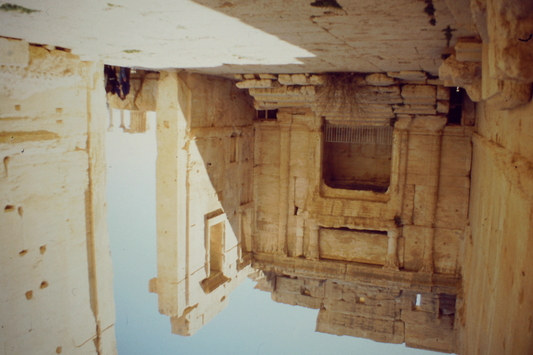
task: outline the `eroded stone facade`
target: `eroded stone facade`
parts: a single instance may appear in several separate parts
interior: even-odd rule
[[[3,163],[0,174],[0,199],[3,211],[0,215],[0,232],[2,243],[0,250],[0,291],[1,354],[61,353],[66,354],[116,354],[115,335],[115,309],[113,300],[112,271],[107,228],[107,223],[104,143],[107,113],[105,105],[102,64],[82,62],[78,57],[67,52],[29,45],[25,42],[0,38],[0,147]]]
[[[471,156],[471,126],[448,125],[445,113],[436,112],[439,107],[449,108],[449,90],[421,72],[408,72],[349,76],[362,95],[355,112],[332,99],[333,106],[321,92],[329,84],[326,75],[278,75],[242,76],[236,85],[232,80],[192,74],[163,73],[159,86],[158,109],[158,279],[151,283],[152,291],[159,293],[160,311],[172,317],[173,332],[190,335],[222,309],[229,293],[251,270],[248,265],[265,273],[274,301],[320,309],[316,330],[341,335],[363,336],[379,341],[402,343],[415,347],[450,352],[454,350],[454,324],[455,304],[460,285],[459,246],[467,225]],[[237,88],[249,88],[256,110],[246,91]],[[214,252],[222,251],[223,264]],[[226,242],[221,250],[217,238]],[[386,175],[386,184],[377,178]]]

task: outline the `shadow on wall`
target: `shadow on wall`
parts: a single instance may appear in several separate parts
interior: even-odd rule
[[[157,108],[157,130],[158,152],[156,173],[157,183],[158,277],[150,281],[150,291],[158,293],[160,313],[170,316],[173,334],[192,335],[221,311],[228,303],[228,296],[250,273],[251,228],[253,209],[253,132],[252,121],[255,113],[251,98],[244,92],[238,89],[233,81],[221,78],[183,72],[178,74],[163,72],[159,80],[159,92]]]
[[[306,58],[298,58],[304,65],[293,64],[282,66],[227,65],[206,70],[210,73],[279,72],[291,73],[310,72],[338,71],[355,72],[380,72],[404,70],[422,70],[436,76],[441,62],[441,56],[449,47],[454,45],[458,37],[475,35],[461,28],[453,28],[453,34],[448,38],[443,30],[450,26],[456,27],[455,20],[444,1],[431,2],[432,11],[430,17],[434,24],[428,21],[427,2],[400,1],[393,6],[388,2],[369,3],[364,1],[305,1],[301,2],[269,1],[267,5],[258,6],[255,2],[236,0],[224,2],[213,0],[194,0],[199,4],[235,18],[266,33],[274,35],[280,39],[313,53],[316,57]]]

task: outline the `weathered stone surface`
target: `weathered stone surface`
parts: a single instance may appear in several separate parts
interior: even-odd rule
[[[449,111],[449,101],[437,101],[437,105],[436,110],[438,114],[447,114]]]
[[[429,85],[403,85],[401,89],[401,94],[404,104],[419,105],[434,105],[436,96],[436,87]]]
[[[277,80],[277,75],[273,74],[270,74],[267,73],[263,74],[259,74],[259,78],[262,79]]]
[[[497,81],[498,89],[497,93],[489,98],[492,104],[502,109],[512,109],[519,106],[527,104],[531,100],[532,92],[532,84],[525,84],[517,83],[509,81]]]
[[[359,337],[363,337],[377,341],[392,343],[400,343],[404,342],[404,326],[403,322],[383,320],[380,320],[330,311],[321,308],[318,315],[316,331],[338,335],[347,335]]]
[[[388,86],[393,85],[395,84],[395,80],[385,74],[381,73],[376,73],[374,74],[366,75],[365,80],[368,85],[377,86]]]
[[[320,251],[320,257],[326,259],[353,261],[373,264],[384,265],[387,248],[387,236],[382,234],[374,234],[355,231],[346,231],[331,229],[321,229],[319,237],[320,241],[319,247]]]
[[[294,83],[290,74],[282,74],[278,75],[278,80],[280,84],[285,85],[294,85]]]
[[[477,62],[482,62],[482,43],[477,42],[465,41],[460,41],[455,45],[456,57],[456,61]]]
[[[157,96],[158,88],[158,75],[148,74],[143,79],[140,90],[135,98],[135,105],[139,110],[146,111],[156,111]]]
[[[488,2],[486,10],[488,33],[490,39],[489,46],[490,60],[489,64],[491,76],[499,80],[510,80],[525,83],[529,83],[533,82],[533,69],[531,65],[531,61],[533,57],[533,48],[529,41],[531,39],[530,34],[533,34],[533,5],[529,2],[525,2],[518,0],[500,0]]]
[[[23,66],[15,65],[2,65],[0,68],[0,90],[6,93],[9,97],[14,98],[26,99],[36,93],[62,87],[73,86],[81,82],[86,73],[86,68],[78,57],[67,52],[56,50],[50,52],[43,47],[29,46],[24,47],[23,42],[19,41],[14,47],[8,42],[13,54],[14,58],[22,64],[26,59],[29,52],[29,64]]]
[[[242,81],[237,83],[236,86],[241,89],[252,88],[272,88],[279,87],[279,83],[277,81],[269,79],[263,79],[257,80],[253,79],[249,79],[249,80]]]
[[[425,72],[419,71],[400,71],[398,72],[389,72],[386,74],[390,77],[397,78],[403,80],[423,80],[427,79],[427,76]]]
[[[408,104],[406,105],[393,105],[393,109],[395,114],[405,114],[426,115],[434,115],[437,113],[436,109],[434,105],[414,105]]]
[[[96,63],[83,63],[72,55],[63,56],[40,47],[36,50],[22,46],[22,40],[14,46],[8,46],[9,51],[15,51],[8,58],[16,59],[22,66],[30,54],[30,64],[25,70],[11,72],[15,87],[4,81],[0,86],[0,135],[9,139],[0,139],[3,164],[0,173],[0,199],[3,211],[0,215],[0,282],[2,290],[0,294],[1,312],[0,323],[2,331],[1,344],[2,352],[12,354],[30,354],[42,352],[46,348],[49,353],[60,351],[68,354],[97,353],[116,354],[115,329],[115,310],[113,301],[112,272],[107,225],[104,146],[107,118],[104,87],[93,83],[103,83],[103,65]],[[72,69],[76,80],[64,80],[60,69]]]
[[[228,235],[228,250],[225,250],[228,260],[237,260],[239,243],[237,239],[240,226],[249,224],[240,207],[250,205],[250,196],[259,199],[247,209],[258,216],[251,219],[254,223],[254,258],[261,259],[260,252],[268,252],[270,263],[268,267],[281,269],[287,274],[305,273],[314,276],[327,274],[340,278],[339,282],[369,282],[388,287],[400,284],[418,292],[436,290],[457,293],[457,277],[447,278],[446,273],[458,272],[453,265],[457,252],[454,245],[447,242],[457,237],[467,222],[466,215],[468,200],[468,177],[463,175],[467,159],[461,154],[456,166],[450,157],[455,153],[462,153],[457,149],[451,149],[450,144],[466,148],[465,141],[446,141],[446,128],[442,140],[442,157],[438,173],[430,174],[426,171],[411,173],[409,169],[418,165],[419,158],[407,151],[413,145],[417,145],[412,135],[438,136],[442,134],[441,118],[428,123],[416,117],[403,126],[406,130],[400,132],[400,124],[394,134],[393,154],[391,160],[391,185],[387,193],[376,193],[372,191],[352,191],[340,189],[334,197],[321,186],[322,143],[321,130],[322,118],[309,114],[309,106],[293,107],[282,111],[277,120],[255,123],[256,136],[252,138],[242,138],[241,124],[244,120],[241,116],[254,115],[250,102],[243,111],[234,109],[217,95],[211,96],[204,93],[221,89],[200,85],[188,87],[184,85],[179,88],[185,92],[182,103],[190,102],[192,106],[185,106],[183,112],[193,112],[193,124],[201,123],[191,135],[208,141],[197,144],[207,155],[209,162],[223,162],[224,170],[213,164],[205,166],[201,164],[198,153],[184,156],[174,141],[183,137],[166,138],[165,143],[173,148],[172,157],[177,151],[182,162],[190,158],[194,165],[185,167],[182,171],[188,171],[191,175],[193,196],[198,197],[205,191],[202,186],[208,186],[210,198],[198,203],[210,213],[221,207],[228,210],[228,220],[236,233]],[[530,310],[526,305],[531,303],[531,276],[527,272],[531,267],[527,253],[530,249],[531,222],[531,164],[530,123],[530,103],[514,108],[518,104],[528,101],[518,88],[505,89],[505,84],[500,85],[502,72],[505,76],[504,84],[509,79],[527,81],[527,75],[531,70],[525,67],[531,60],[527,36],[530,31],[531,22],[528,16],[530,8],[522,2],[488,0],[486,4],[491,28],[491,39],[482,33],[479,17],[475,25],[487,44],[495,45],[490,54],[489,77],[497,80],[490,85],[487,97],[489,102],[480,104],[478,128],[481,136],[477,136],[476,169],[473,174],[475,181],[472,197],[476,199],[471,208],[472,234],[465,233],[466,255],[473,258],[465,258],[465,293],[469,299],[466,307],[460,310],[465,314],[462,327],[466,327],[464,344],[471,353],[489,353],[498,354],[507,352],[515,354],[528,353],[531,347]],[[341,16],[318,16],[309,21],[309,17],[317,14],[306,11],[288,11],[291,18],[281,23],[277,13],[273,12],[272,16],[263,14],[262,19],[270,19],[257,27],[275,32],[282,39],[298,44],[312,52],[294,54],[295,60],[286,66],[278,63],[293,59],[290,55],[273,62],[277,72],[302,72],[302,67],[318,69],[310,72],[322,72],[326,70],[361,70],[370,72],[377,67],[382,70],[393,71],[410,70],[428,65],[428,72],[434,71],[443,43],[441,27],[420,32],[424,43],[435,42],[429,50],[408,40],[397,41],[408,37],[405,31],[427,23],[427,17],[419,8],[422,3],[405,2],[401,5],[406,9],[405,13],[415,14],[418,10],[419,16],[406,16],[402,14],[400,19],[384,19],[385,23],[397,29],[397,33],[366,32],[369,23],[363,22],[359,31],[354,32],[350,14],[356,13],[360,17],[360,3],[344,4],[346,13]],[[408,268],[399,272],[339,261],[309,260],[319,255],[318,221],[332,228],[372,228],[376,230],[389,230],[399,224],[404,224],[405,235],[398,240],[398,252],[409,256]],[[58,78],[45,74],[57,70],[36,63],[38,76],[44,75],[46,80],[31,82],[26,80],[28,91],[22,94],[33,95],[32,100],[25,100],[9,81],[10,76],[19,79],[23,75],[19,69],[4,68],[3,82],[8,82],[2,92],[15,93],[11,98],[24,101],[15,103],[11,100],[2,100],[8,106],[18,107],[17,112],[11,107],[6,111],[2,111],[2,139],[6,140],[10,135],[4,132],[24,132],[29,122],[26,116],[16,115],[21,111],[33,120],[32,124],[41,124],[37,121],[46,122],[50,119],[42,107],[35,108],[34,102],[46,101],[40,93],[31,90],[32,85],[56,94],[66,88],[70,91],[64,98],[82,102],[87,92],[87,85],[95,85],[101,78],[91,69],[92,80],[87,84],[86,73],[76,74],[76,83],[66,83],[60,80],[61,75],[70,75],[70,72],[60,72]],[[44,147],[49,152],[62,151],[64,144],[76,154],[69,158],[69,154],[62,154],[70,160],[67,168],[76,176],[80,167],[86,166],[87,159],[82,159],[85,146],[89,140],[88,153],[90,162],[96,161],[97,155],[91,156],[100,145],[94,139],[98,139],[93,126],[97,120],[88,125],[69,119],[78,115],[70,115],[68,120],[58,119],[52,126],[63,124],[57,131],[49,127],[25,133],[14,135],[17,139],[10,144],[5,144],[9,159],[4,161],[5,177],[14,178],[9,174],[22,166],[18,159],[26,159],[23,166],[30,166],[33,161],[18,155],[11,159],[21,148],[20,143],[32,142],[40,151]],[[443,196],[438,203],[448,206],[439,210],[436,219],[453,220],[449,223],[443,223],[453,236],[439,237],[439,230],[444,228],[431,228],[435,233],[434,244],[426,243],[432,238],[424,236],[420,245],[414,246],[418,234],[412,232],[418,227],[405,225],[409,222],[420,223],[420,216],[427,223],[429,213],[416,204],[421,201],[426,204],[427,191],[435,187],[436,176]],[[426,323],[434,319],[434,315],[424,309],[424,313],[406,313],[405,319],[415,322],[410,328],[408,345],[412,346],[442,349],[442,343],[453,344],[454,339],[449,337],[450,332],[436,326],[428,327]],[[257,64],[264,58],[247,59],[240,55],[247,50],[241,48],[236,55],[234,50],[218,51],[213,49],[211,53],[229,52],[227,57],[217,59],[216,64],[199,61],[202,56],[195,56],[195,62],[187,65],[203,66],[200,70],[228,72],[265,70],[250,66],[243,69],[230,60]],[[172,317],[173,329],[186,329],[190,323],[192,329],[211,319],[225,303],[221,302],[215,307],[203,309],[193,303],[183,310],[185,318]],[[184,291],[186,280],[196,287],[192,289],[191,297],[203,296],[197,286],[209,271],[202,266],[207,258],[192,258],[190,267],[197,270],[193,275],[184,276],[182,267],[178,268],[179,280],[171,283],[173,290]],[[358,308],[352,304],[367,296],[366,302],[370,303],[370,295],[378,291],[361,291],[342,288],[342,299],[351,307],[340,307],[344,311]],[[21,213],[17,204],[9,204],[4,215],[8,229],[17,231],[19,220],[15,218],[31,216],[28,211]],[[202,236],[205,213],[196,210],[191,214],[193,221],[180,220],[179,226],[191,226],[191,235]],[[249,5],[239,3],[234,6],[225,6],[219,10],[240,19],[252,18]],[[157,63],[156,67],[188,66],[186,65],[164,65],[177,62],[176,56],[165,55],[170,59],[152,61],[158,56],[143,48],[148,55],[143,58],[140,53],[137,58],[145,63]],[[160,130],[168,129],[175,133],[176,106],[164,108],[160,113],[170,119],[160,121]],[[434,250],[434,260],[435,274],[409,272],[409,267],[419,271],[428,249]],[[118,49],[117,43],[107,43],[113,55],[101,54],[106,58],[131,64],[133,60]],[[29,186],[40,186],[42,178],[56,169],[43,168],[38,175],[39,181],[31,174],[20,175],[20,179],[31,179]],[[436,3],[439,23],[450,23],[455,31],[449,9]],[[189,249],[192,255],[199,252],[205,257],[205,239],[193,238]],[[344,332],[347,324],[356,328],[360,325],[366,331],[371,320],[346,321],[342,319],[337,324]],[[76,134],[76,139],[70,139],[69,131],[75,123],[79,127],[91,127],[92,138],[84,133]],[[2,20],[6,30],[17,32],[19,25],[2,13]],[[86,328],[84,322],[77,331],[76,341],[90,339],[93,334],[84,332]],[[167,48],[173,47],[169,53],[185,50],[188,44],[177,40]],[[95,348],[92,341],[73,351],[106,352]],[[479,84],[475,81],[464,86],[471,96],[476,97],[475,91],[479,91]],[[101,198],[89,192],[89,199],[94,206],[103,206]],[[247,159],[256,166],[252,170],[249,164],[243,171],[235,167]],[[250,181],[253,177],[256,181],[253,186],[254,193],[249,192],[251,184],[237,185],[242,179]],[[310,31],[287,31],[287,24],[293,24],[301,29],[314,28]],[[258,40],[266,50],[279,56],[282,51],[270,49],[283,47],[271,47]],[[169,250],[180,254],[184,248],[177,248],[171,240]],[[20,337],[9,336],[10,345],[17,346]],[[69,230],[67,235],[84,235],[83,231],[76,226],[75,233]],[[208,179],[197,171],[207,172],[203,168],[210,169],[212,179]],[[376,329],[386,329],[391,324],[376,322]],[[294,243],[295,254],[287,254],[288,243]],[[361,57],[353,58],[353,47],[360,48]],[[409,83],[424,82],[420,77],[406,79]],[[316,45],[313,37],[320,39],[320,43],[331,41],[328,45]],[[245,54],[255,54],[262,46],[256,46]],[[167,101],[175,93],[173,89],[165,93]],[[83,201],[78,198],[73,206],[83,207]],[[467,137],[465,129],[463,135],[455,131],[453,137]],[[76,218],[75,225],[83,225],[84,218]],[[174,219],[183,217],[174,209],[170,209],[174,214]],[[453,33],[452,42],[460,35],[461,29]],[[102,177],[101,171],[89,170],[98,176],[95,181]],[[419,148],[433,150],[434,139],[431,144]],[[301,73],[294,80],[299,83],[304,83]],[[434,167],[435,159],[428,159],[427,166]],[[55,50],[52,45],[38,50],[39,51]],[[44,116],[32,116],[36,111],[45,112]],[[484,7],[478,1],[472,1],[472,6]],[[457,229],[448,229],[450,223],[457,223]],[[394,322],[396,327],[407,326],[407,323]],[[460,24],[459,15],[464,16],[468,11],[455,14]],[[90,313],[85,304],[78,309]],[[385,92],[376,93],[376,97],[386,97]],[[245,219],[237,221],[237,217],[232,217],[231,212]],[[198,89],[205,94],[198,96],[193,95]],[[99,244],[97,250],[108,250],[105,246]],[[255,80],[256,74],[247,74],[248,78]],[[49,203],[39,210],[49,211]],[[173,16],[180,12],[164,10]],[[243,228],[243,233],[253,234],[249,229]],[[298,298],[311,297],[305,294],[298,294]],[[234,121],[227,118],[234,115],[239,117]],[[223,138],[209,140],[222,133]],[[183,190],[171,196],[183,196]],[[215,66],[227,64],[214,70],[209,65]],[[183,174],[176,174],[173,178],[181,179]],[[438,335],[427,331],[439,329]],[[216,102],[214,106],[205,105],[206,102]],[[63,183],[50,177],[54,184]],[[509,113],[501,111],[501,107],[508,108]],[[181,130],[187,124],[180,120]],[[415,161],[414,165],[409,162],[410,155]],[[395,218],[399,213],[403,218],[399,221]],[[81,46],[74,53],[84,52]],[[281,254],[279,258],[272,257],[273,253]],[[64,38],[65,43],[69,42],[68,33]],[[341,55],[347,49],[351,55]],[[276,102],[264,102],[275,107]],[[97,229],[94,235],[104,235]],[[155,288],[165,292],[165,286]],[[105,314],[115,314],[107,308]],[[20,319],[16,315],[5,319]],[[272,135],[271,140],[260,136]],[[82,181],[77,181],[73,186],[78,187]],[[15,21],[24,22],[19,15]],[[187,186],[182,179],[178,181],[183,186]],[[161,194],[163,201],[167,202],[165,194]],[[416,232],[426,233],[429,229],[424,229]],[[447,84],[454,85],[453,80],[449,79]],[[400,96],[397,104],[404,104]],[[55,216],[47,214],[51,222]],[[171,33],[168,38],[179,38]],[[25,353],[28,351],[11,351],[15,353]],[[497,36],[504,36],[505,40],[499,40]],[[478,324],[491,324],[483,328]],[[57,63],[65,58],[58,56]],[[355,33],[358,38],[348,38]],[[169,179],[169,186],[174,184],[173,180]],[[39,18],[27,16],[33,21]],[[184,302],[180,295],[176,300]],[[57,24],[49,23],[52,29]],[[60,33],[50,29],[49,33]],[[509,94],[501,96],[507,89]],[[146,21],[153,15],[147,14]],[[277,21],[270,21],[274,15]],[[151,26],[143,26],[143,31]],[[166,47],[157,42],[158,47]],[[97,111],[91,109],[92,116]],[[60,107],[55,114],[62,112]],[[336,288],[332,293],[339,294]],[[254,20],[252,24],[262,23]],[[229,89],[227,93],[236,94]],[[80,166],[78,161],[86,162]],[[232,47],[222,46],[225,50]],[[26,23],[23,30],[29,28]],[[55,160],[46,163],[55,164]],[[26,109],[26,104],[33,109]],[[22,237],[18,242],[25,242]],[[404,214],[402,207],[407,209]],[[376,43],[376,37],[381,39]],[[457,182],[452,180],[457,177]]]
[[[455,54],[453,54],[445,60],[439,69],[439,76],[441,80],[449,81],[453,82],[454,86],[464,87],[472,84],[481,77],[481,67],[478,63],[474,62],[462,62],[457,60]]]
[[[28,43],[23,40],[16,40],[4,38],[0,38],[0,65],[13,66],[21,67],[23,68],[27,66],[30,60],[29,49]]]
[[[455,20],[456,26],[467,29],[472,33],[476,33],[477,29],[475,25],[472,20],[472,15],[470,7],[470,0],[445,0],[446,4],[453,16]]]

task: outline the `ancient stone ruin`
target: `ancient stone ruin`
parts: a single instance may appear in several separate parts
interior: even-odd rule
[[[272,2],[272,9],[259,8],[247,0],[223,3],[199,0],[199,4],[281,40],[229,47],[229,52],[266,50],[252,59],[235,54],[237,65],[214,47],[221,59],[211,58],[204,47],[193,49],[161,36],[169,48],[183,48],[184,56],[173,56],[161,44],[159,56],[150,45],[119,48],[106,37],[89,37],[77,27],[56,41],[17,23],[53,24],[45,10],[7,3],[0,6],[0,41],[0,142],[3,164],[0,174],[0,199],[5,209],[0,215],[1,348],[5,354],[116,354],[112,269],[107,228],[105,133],[116,124],[126,133],[141,134],[147,131],[147,112],[155,112],[157,119],[157,221],[158,273],[146,287],[158,296],[159,312],[170,317],[172,333],[191,336],[227,306],[232,291],[249,277],[276,302],[317,309],[316,331],[365,338],[380,342],[405,343],[408,347],[460,354],[529,354],[533,352],[533,263],[529,256],[533,246],[533,106],[532,102],[533,6],[520,0],[401,1],[405,11],[399,15],[387,2],[371,5],[362,2],[326,1],[290,5]],[[267,52],[290,48],[296,45],[300,57],[262,64]],[[131,8],[110,4],[103,9],[85,8],[102,16],[120,11],[151,17],[133,2]],[[119,91],[105,83],[117,72],[125,83]],[[157,10],[158,16],[175,16],[178,12]],[[157,36],[172,30],[158,26]],[[183,60],[201,63],[180,66]]]

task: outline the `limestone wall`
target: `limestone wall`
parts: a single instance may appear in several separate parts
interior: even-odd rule
[[[387,265],[395,258],[397,267],[415,271],[425,269],[442,273],[458,274],[458,260],[459,243],[467,223],[471,157],[471,126],[446,125],[446,116],[432,115],[394,113],[392,107],[399,104],[385,104],[396,119],[387,158],[373,160],[379,169],[371,181],[379,178],[387,170],[381,167],[387,159],[389,182],[381,192],[365,189],[328,186],[325,170],[339,168],[343,174],[348,168],[339,163],[332,165],[330,160],[339,161],[345,158],[346,164],[362,163],[350,169],[371,169],[372,164],[338,151],[326,152],[327,145],[324,130],[330,110],[320,117],[317,106],[330,107],[323,103],[323,96],[315,96],[315,101],[305,101],[298,107],[286,108],[296,96],[293,92],[302,93],[303,86],[283,86],[277,89],[250,88],[250,92],[255,95],[256,105],[261,105],[257,100],[260,92],[285,91],[285,95],[271,101],[270,109],[278,108],[277,118],[256,121],[255,164],[256,221],[254,239],[254,251],[261,253],[280,253],[294,257],[323,258],[320,228],[344,228],[385,232],[398,237],[394,251],[390,252],[386,242],[384,247],[379,238],[370,238],[369,249],[361,252],[366,262]],[[366,77],[365,81],[374,85],[363,86],[363,90],[371,92],[386,85],[403,93],[400,98],[403,102],[426,103],[435,112],[439,103],[448,105],[448,90],[441,86],[433,86],[430,94],[426,80],[419,85],[411,82],[397,86],[393,77],[373,74]],[[352,112],[341,121],[352,125],[363,124],[387,128],[376,119],[389,121],[389,116],[364,117],[364,107],[361,115]],[[351,260],[339,243],[339,251],[330,250],[334,244],[328,243],[327,258]],[[319,80],[301,75],[303,84]],[[280,75],[277,80],[284,83],[287,75]],[[377,254],[371,252],[372,247],[382,251]],[[388,97],[385,93],[375,98]]]
[[[250,271],[248,267],[251,248],[251,222],[253,218],[253,132],[252,121],[254,113],[250,99],[229,80],[220,78],[184,73],[162,72],[159,83],[157,107],[157,139],[158,143],[157,178],[158,277],[150,282],[150,291],[159,293],[159,312],[171,316],[172,332],[183,335],[192,335],[208,322],[227,305],[229,293],[243,281]]]
[[[289,269],[280,267],[281,262],[275,266],[266,266],[265,270],[270,288],[263,284],[262,289],[272,292],[272,299],[277,302],[311,308],[319,310],[317,320],[316,330],[324,333],[362,337],[382,342],[397,343],[407,343],[405,346],[444,352],[453,352],[455,339],[454,320],[456,296],[452,287],[452,294],[447,294],[436,283],[430,287],[421,280],[386,280],[377,272],[367,271],[366,277],[352,278],[339,273],[332,277],[317,270],[313,277],[305,276],[302,272],[304,268]],[[261,261],[256,265],[262,265]]]
[[[478,131],[474,138],[474,163],[472,169],[472,186],[470,212],[471,233],[466,236],[463,266],[465,303],[460,310],[460,354],[527,354],[533,352],[533,281],[531,253],[533,249],[533,150],[531,131],[533,133],[533,102],[511,110],[501,110],[492,103],[478,103]]]
[[[114,329],[115,313],[112,286],[112,272],[106,221],[104,136],[107,123],[103,85],[103,65],[84,62],[67,52],[30,46],[26,42],[0,38],[0,150],[3,163],[0,174],[0,198],[3,211],[0,215],[0,283],[2,288],[0,304],[0,335],[2,353],[11,354],[65,353],[70,354],[116,354]]]
[[[323,75],[283,75],[245,79],[236,85],[243,88],[248,87],[258,110],[277,110],[276,119],[262,119],[255,122],[254,180],[256,215],[253,243],[254,265],[268,274],[274,272],[284,275],[272,288],[273,299],[280,302],[320,309],[316,330],[341,335],[363,336],[379,341],[403,343],[413,347],[451,352],[455,349],[454,304],[445,316],[438,306],[440,294],[457,294],[460,269],[458,257],[468,218],[470,183],[472,121],[465,114],[460,124],[448,124],[449,90],[419,71],[382,74],[333,76]],[[333,279],[355,288],[374,287],[374,292],[363,306],[353,294],[349,299],[330,298],[324,288]],[[354,175],[356,183],[332,183],[332,169],[339,169],[338,175]],[[392,291],[390,308],[375,300],[375,293],[386,294]],[[413,299],[418,294],[434,308],[415,307]],[[445,276],[443,285],[435,279],[436,275]],[[345,99],[348,94],[355,97],[355,104]],[[353,144],[358,144],[360,149],[347,149]],[[343,83],[346,76],[353,84]]]

